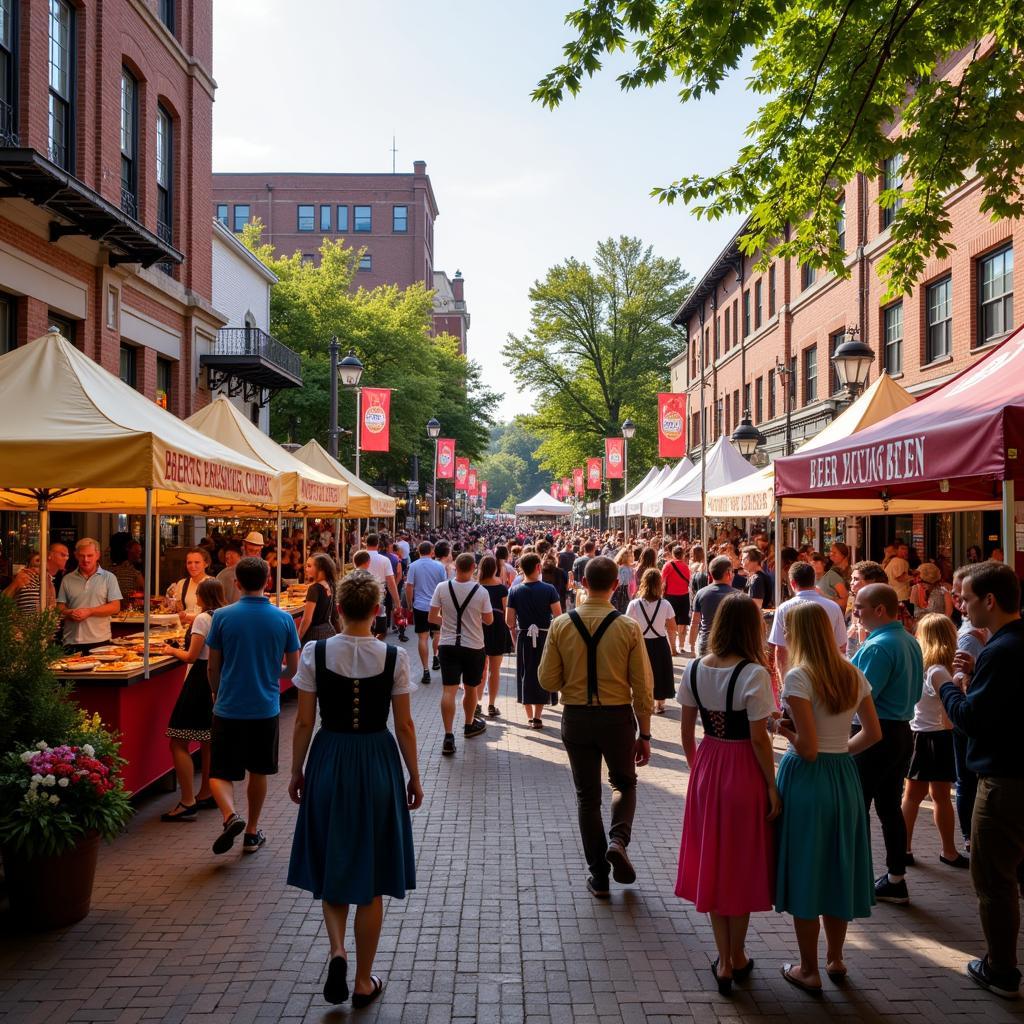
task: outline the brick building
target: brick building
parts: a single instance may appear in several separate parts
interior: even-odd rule
[[[461,271],[457,270],[454,278],[449,279],[444,271],[434,270],[433,328],[436,334],[446,333],[458,339],[460,353],[465,354],[467,349],[467,338],[470,320],[464,296],[464,281]]]

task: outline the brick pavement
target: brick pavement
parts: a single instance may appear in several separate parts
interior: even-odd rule
[[[827,983],[823,1002],[791,989],[778,975],[779,964],[797,957],[790,919],[770,913],[752,918],[749,948],[758,965],[751,981],[731,1000],[718,996],[708,968],[714,955],[710,925],[672,894],[687,773],[678,740],[678,706],[654,721],[654,757],[641,776],[637,822],[631,852],[640,877],[636,887],[614,887],[611,903],[597,904],[586,892],[570,777],[553,710],[543,733],[526,730],[514,701],[514,684],[506,673],[501,704],[504,717],[450,759],[440,759],[439,682],[414,695],[426,802],[414,816],[419,887],[405,902],[389,901],[376,969],[389,985],[379,1005],[360,1013],[364,1020],[401,1024],[612,1024],[849,1019],[917,1022],[1022,1021],[1024,1012],[982,992],[962,975],[963,963],[982,948],[968,874],[940,866],[927,804],[921,818],[910,908],[879,906],[871,920],[852,926],[848,948],[851,981],[842,989]],[[196,825],[162,825],[157,816],[172,800],[165,793],[144,798],[127,835],[102,852],[91,916],[63,933],[34,936],[0,935],[0,1022],[78,1022],[236,1024],[261,1021],[340,1022],[360,1011],[329,1009],[320,997],[328,948],[318,904],[284,884],[294,812],[281,775],[273,784],[263,824],[270,844],[254,857],[214,857],[208,848],[217,831],[217,812],[207,812]],[[282,766],[286,768],[294,703],[288,703],[282,728]],[[878,824],[872,823],[877,863],[882,863]]]

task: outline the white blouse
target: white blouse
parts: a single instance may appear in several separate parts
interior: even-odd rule
[[[327,670],[352,679],[366,679],[378,675],[384,670],[387,648],[386,644],[371,636],[351,636],[344,633],[326,639],[325,661]],[[308,642],[302,649],[298,670],[293,681],[298,690],[316,693],[315,642]],[[392,696],[413,693],[419,687],[410,680],[408,656],[405,649],[397,648]]]
[[[770,717],[776,709],[769,671],[757,663],[749,663],[740,673],[733,695],[733,711],[745,710],[749,721],[758,721]],[[697,691],[702,705],[709,711],[725,711],[727,707],[728,686],[736,665],[725,667],[712,667],[701,661],[697,675]],[[698,707],[691,686],[691,680],[697,660],[688,663],[677,693],[677,699],[682,706]]]
[[[794,696],[806,699],[811,703],[818,743],[819,753],[834,754],[847,753],[852,720],[857,709],[865,697],[871,694],[870,685],[862,672],[857,669],[858,685],[856,700],[851,708],[834,715],[817,696],[812,681],[802,668],[793,668],[788,671],[785,677],[782,697],[784,702],[787,697]],[[790,743],[790,751],[796,751]]]
[[[626,615],[639,623],[644,639],[666,638],[667,634],[666,621],[674,617],[674,611],[669,601],[662,598],[659,605],[658,601],[651,601],[635,598],[627,606]],[[646,610],[647,618],[643,617]],[[648,618],[651,624],[648,628]]]

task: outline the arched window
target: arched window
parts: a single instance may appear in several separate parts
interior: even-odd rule
[[[121,209],[130,216],[138,220],[138,82],[127,68],[122,67],[121,84],[121,112],[120,135],[121,157]]]
[[[162,105],[158,105],[156,121],[156,155],[157,211],[157,231],[159,238],[169,244],[173,244],[173,122],[171,116]]]

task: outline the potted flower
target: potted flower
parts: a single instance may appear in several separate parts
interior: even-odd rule
[[[0,671],[0,847],[12,913],[25,925],[37,930],[66,926],[84,917],[89,911],[99,840],[111,840],[123,830],[133,811],[119,774],[121,764],[116,737],[103,726],[98,715],[88,715],[73,704],[67,688],[57,680],[50,666],[55,652],[50,644],[55,620],[49,615],[20,616],[9,600],[0,598],[0,646],[8,661]]]

